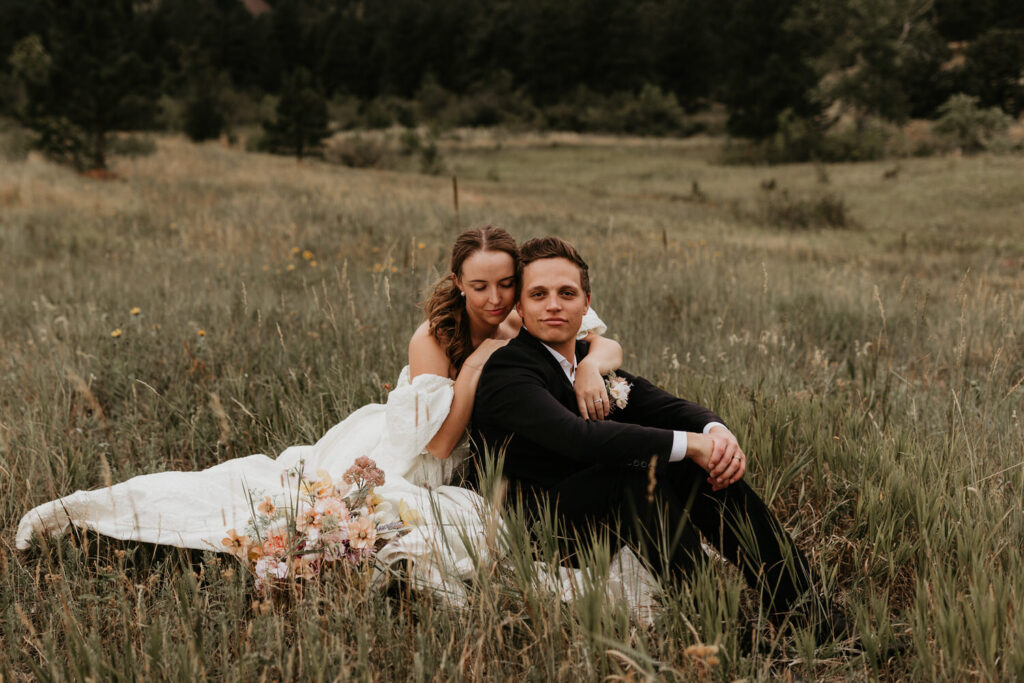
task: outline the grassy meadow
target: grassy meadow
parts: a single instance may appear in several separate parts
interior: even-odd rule
[[[839,165],[727,166],[716,163],[722,141],[702,137],[679,141],[469,132],[439,142],[446,165],[458,174],[458,214],[449,175],[353,169],[162,137],[153,155],[114,161],[115,180],[91,180],[33,157],[0,163],[0,680],[587,679],[831,679],[1004,680],[1024,677],[1024,328],[1024,157],[988,155]],[[667,592],[653,630],[630,622],[623,608],[596,595],[564,606],[515,573],[484,566],[469,608],[457,611],[423,596],[373,592],[336,581],[313,587],[288,602],[254,603],[250,582],[230,557],[68,537],[17,553],[13,533],[23,512],[46,500],[150,471],[205,468],[227,458],[312,442],[354,408],[383,399],[402,366],[427,288],[442,274],[457,226],[503,224],[518,238],[554,233],[574,241],[591,264],[595,307],[626,351],[626,367],[723,415],[751,459],[748,477],[790,529],[855,622],[865,650],[817,649],[802,630],[763,635],[770,647],[752,651],[741,642],[753,599],[735,571],[714,568]],[[714,659],[700,656],[699,643],[720,647]],[[530,550],[521,543],[512,556],[522,562]]]

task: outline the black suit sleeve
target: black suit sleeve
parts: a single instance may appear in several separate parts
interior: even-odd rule
[[[608,421],[590,421],[584,419],[560,403],[548,388],[542,371],[528,360],[521,349],[514,349],[509,345],[491,356],[479,381],[474,409],[474,419],[485,432],[511,434],[517,439],[524,439],[544,449],[587,464],[634,465],[638,459],[645,462],[653,455],[662,463],[668,461],[673,441],[673,430]]]
[[[632,385],[626,409],[615,409],[609,419],[660,428],[701,433],[706,425],[713,422],[725,423],[723,419],[710,410],[698,404],[673,395],[659,388],[644,378],[620,370],[616,372]]]

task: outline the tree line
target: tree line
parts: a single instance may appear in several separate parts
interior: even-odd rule
[[[681,134],[687,131],[682,114],[718,104],[725,106],[731,135],[767,139],[793,118],[823,126],[838,112],[899,122],[933,115],[957,92],[974,96],[978,104],[1018,116],[1024,108],[1024,3],[996,0],[422,0],[4,0],[0,7],[0,85],[4,112],[29,122],[48,146],[101,166],[105,131],[159,126],[162,112],[176,102],[183,106],[182,122],[200,137],[223,128],[230,113],[230,93],[242,93],[250,104],[265,95],[297,94],[305,104],[289,106],[295,112],[318,110],[310,126],[324,132],[315,98],[347,103],[367,122],[431,120],[445,112],[462,123],[498,123],[514,117],[534,126]],[[287,127],[284,112],[270,118],[269,134]]]

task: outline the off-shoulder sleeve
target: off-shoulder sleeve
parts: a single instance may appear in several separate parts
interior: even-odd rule
[[[607,327],[592,308],[589,307],[582,320],[580,329],[576,337],[578,339],[584,339],[589,333],[594,333],[598,335],[603,335],[607,332]]]

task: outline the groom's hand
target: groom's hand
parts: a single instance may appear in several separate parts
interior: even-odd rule
[[[720,490],[740,480],[744,475],[746,468],[746,457],[733,434],[723,426],[714,426],[707,434],[712,440],[712,447],[707,469],[709,476],[707,480],[715,491]]]

